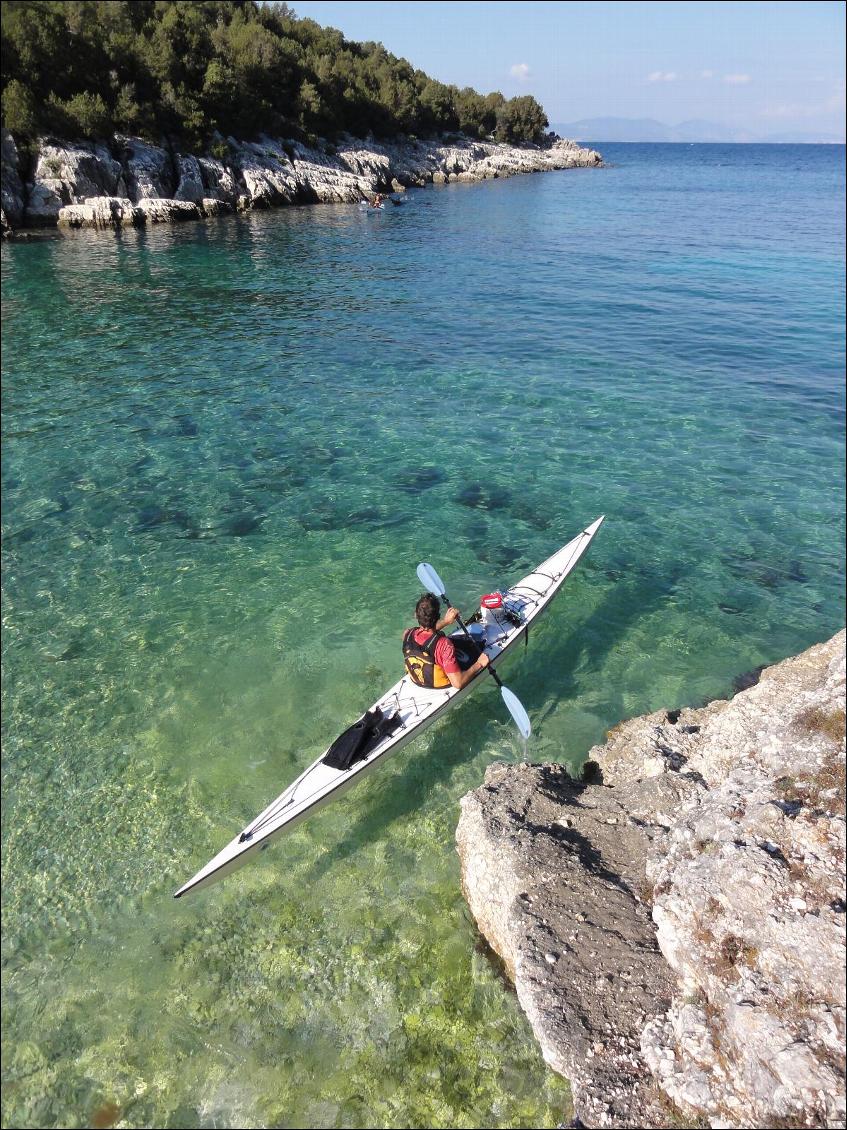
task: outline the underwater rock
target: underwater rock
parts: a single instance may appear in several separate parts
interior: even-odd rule
[[[343,528],[346,523],[346,516],[329,504],[318,504],[304,511],[297,516],[298,521],[304,530],[312,532],[333,530]]]
[[[489,510],[503,509],[511,502],[511,493],[507,488],[496,485],[473,483],[462,489],[456,497],[456,501],[461,505],[471,508],[483,508]]]
[[[36,531],[34,526],[26,526],[17,530],[11,531],[3,536],[3,541],[7,544],[13,542],[18,543],[26,543],[34,539],[36,535]]]
[[[406,494],[417,495],[443,482],[446,478],[446,474],[441,468],[433,466],[425,466],[406,471],[399,475],[396,481],[398,490]]]
[[[376,530],[382,530],[400,525],[410,520],[410,516],[405,514],[398,514],[390,515],[375,507],[367,507],[351,512],[347,515],[346,525],[350,527],[361,526],[367,529]]]
[[[178,435],[189,438],[197,437],[199,431],[198,424],[189,416],[182,416],[177,418],[176,430]]]
[[[456,497],[456,502],[464,506],[471,508],[475,508],[481,505],[484,497],[483,490],[480,484],[476,483],[463,488]]]
[[[482,515],[469,516],[462,524],[462,535],[470,544],[481,547],[488,544],[489,536],[489,527],[486,518]]]
[[[351,525],[360,524],[368,524],[377,521],[381,518],[381,512],[375,507],[365,507],[359,510],[351,512],[348,516],[348,520]]]
[[[397,526],[409,521],[412,516],[404,514],[387,515],[376,507],[367,507],[360,510],[354,511],[348,515],[346,524],[351,527],[359,525],[370,529],[379,530]]]
[[[261,532],[261,525],[264,520],[263,516],[247,513],[236,515],[224,522],[219,528],[220,532],[227,536],[242,537]]]
[[[807,584],[809,581],[809,577],[800,561],[795,560],[791,562],[787,576],[790,581],[801,584]]]
[[[150,504],[142,507],[137,516],[137,524],[134,528],[134,532],[148,531],[168,524],[172,524],[185,531],[195,531],[195,524],[190,514],[183,510],[169,507],[164,507],[157,504]]]
[[[542,532],[551,528],[555,522],[550,510],[536,509],[523,503],[521,507],[519,516],[521,520],[534,529]]]
[[[134,461],[128,466],[127,470],[130,474],[137,475],[152,465],[153,459],[151,455],[145,454]]]
[[[492,510],[502,509],[508,506],[511,501],[512,496],[510,491],[506,488],[495,485],[489,485],[487,489],[485,504],[487,509]]]
[[[138,513],[136,529],[140,530],[153,528],[168,521],[168,512],[162,507],[156,504],[150,504],[142,508]]]
[[[499,569],[509,569],[524,556],[524,552],[521,548],[510,545],[502,545],[482,546],[478,547],[478,553],[481,559]]]

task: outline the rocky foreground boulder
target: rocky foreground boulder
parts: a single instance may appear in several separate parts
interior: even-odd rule
[[[2,135],[2,226],[6,234],[23,227],[117,227],[166,222],[300,203],[319,202],[355,203],[377,192],[397,192],[414,185],[479,180],[533,172],[601,165],[600,154],[559,138],[543,146],[513,146],[458,137],[451,140],[408,140],[390,144],[346,138],[337,144],[322,142],[311,148],[293,140],[263,137],[252,143],[217,137],[211,153],[199,156],[177,152],[170,144],[154,145],[137,138],[116,136],[107,143],[70,143],[41,138],[34,154],[23,161],[12,137],[5,129]]]
[[[845,632],[762,673],[754,687],[699,709],[662,711],[624,723],[609,733],[607,744],[591,749],[583,780],[575,780],[559,765],[492,765],[482,787],[464,797],[457,836],[465,894],[483,935],[502,959],[549,1064],[571,1080],[576,1115],[587,1126],[664,1126],[690,1123],[718,1127],[845,1126]]]

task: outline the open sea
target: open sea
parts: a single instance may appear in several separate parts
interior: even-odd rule
[[[568,1111],[568,1085],[546,1068],[521,1010],[479,940],[461,894],[454,836],[461,799],[494,760],[518,761],[524,752],[492,682],[358,787],[222,884],[175,902],[170,896],[400,675],[399,638],[419,594],[415,565],[430,560],[467,613],[482,594],[516,579],[602,513],[607,520],[583,563],[506,675],[534,722],[528,757],[576,766],[621,718],[731,695],[734,677],[827,638],[844,624],[844,146],[601,145],[608,167],[411,191],[404,206],[369,215],[351,206],[314,206],[151,230],[56,235],[2,245],[3,507],[3,1125],[7,1127],[553,1127]]]

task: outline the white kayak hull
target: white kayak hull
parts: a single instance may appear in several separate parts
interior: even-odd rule
[[[452,688],[429,690],[416,686],[406,675],[373,705],[389,715],[399,714],[400,726],[372,748],[364,759],[344,771],[323,764],[326,751],[314,762],[270,805],[235,838],[175,893],[175,898],[218,881],[247,862],[276,839],[358,782],[389,755],[404,747],[467,695],[485,678],[483,674],[459,690]],[[529,628],[547,608],[587,549],[603,521],[602,516],[536,568],[505,591],[504,596],[510,619],[501,619],[489,625],[475,624],[470,627],[489,657],[491,666],[496,668],[506,653],[525,637]],[[458,644],[464,636],[460,631],[455,637]]]

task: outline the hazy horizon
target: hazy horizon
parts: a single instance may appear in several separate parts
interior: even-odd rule
[[[550,128],[561,136],[567,136],[579,141],[591,141],[611,143],[644,143],[649,142],[675,144],[709,143],[718,144],[776,144],[845,145],[844,138],[811,131],[784,131],[780,133],[754,135],[742,130],[734,130],[723,123],[698,120],[686,120],[673,123],[653,119],[618,117],[585,118],[575,122],[550,122]]]
[[[845,139],[845,6],[839,2],[674,3],[669,1],[572,3],[532,0],[516,5],[436,1],[397,6],[373,0],[293,0],[295,14],[340,29],[350,40],[378,42],[438,80],[487,92],[498,88],[508,97],[531,93],[543,104],[551,123],[572,123],[595,119],[649,119],[663,123],[703,119],[725,131],[759,139],[800,137],[811,142],[815,136],[842,143]]]

